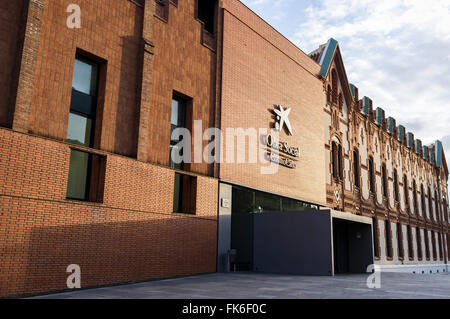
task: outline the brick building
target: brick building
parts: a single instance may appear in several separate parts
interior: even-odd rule
[[[212,272],[224,269],[223,259],[231,248],[239,251],[236,265],[241,269],[252,269],[252,238],[241,232],[250,213],[257,211],[301,211],[327,208],[349,214],[345,218],[375,221],[375,257],[380,265],[394,265],[402,263],[443,265],[448,261],[447,167],[441,142],[425,148],[392,119],[385,119],[382,110],[373,111],[370,98],[359,100],[356,87],[348,84],[338,44],[323,46],[309,57],[237,0],[208,1],[204,0],[20,0],[1,2],[0,43],[0,60],[5,62],[0,77],[0,296],[33,294],[66,289],[67,266],[73,264],[81,266],[83,287]],[[273,129],[281,106],[293,110],[289,116],[292,132],[280,125],[279,139],[291,147],[274,174],[260,174],[267,163],[174,162],[170,155],[179,141],[170,134],[177,128],[187,128],[194,138],[204,133],[195,129],[194,122],[201,120],[203,127],[257,129]],[[246,139],[224,140],[222,151],[246,148]],[[403,200],[403,174],[409,184],[409,204]],[[373,191],[368,188],[368,159],[372,159]],[[79,7],[81,28],[70,26],[67,21],[76,22]],[[258,153],[269,145],[261,145],[258,134]],[[416,243],[424,246],[421,260]],[[361,180],[353,187],[355,171]],[[403,236],[397,249],[397,232]],[[413,254],[404,253],[409,244]],[[201,138],[204,148],[210,141]]]

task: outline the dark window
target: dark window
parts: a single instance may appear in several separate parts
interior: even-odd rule
[[[433,209],[432,202],[432,197],[431,190],[428,186],[428,211],[429,217],[431,220],[433,213],[432,214]]]
[[[382,166],[382,178],[383,192],[383,196],[386,197],[388,196],[388,189],[387,174],[386,167],[384,163]]]
[[[178,143],[182,142],[182,137],[172,137],[174,130],[178,128],[185,128],[190,129],[187,127],[188,117],[188,102],[187,100],[177,96],[174,96],[172,100],[171,120],[171,138],[170,143],[169,166],[175,169],[184,170],[185,168],[184,162],[178,163],[174,163],[172,156],[172,151],[176,152],[182,156],[183,156],[183,150],[177,151]],[[190,141],[185,142],[190,144]]]
[[[369,183],[370,191],[371,193],[375,193],[375,176],[373,158],[371,157],[370,156],[368,161],[369,171]]]
[[[425,194],[423,184],[421,184],[421,204],[422,212],[422,216],[425,216],[426,209]]]
[[[436,239],[435,232],[433,231],[431,231],[431,239],[432,245],[433,259],[436,260],[437,260],[437,256]]]
[[[332,90],[330,85],[328,85],[327,90],[327,102],[330,103],[332,102]]]
[[[155,0],[156,2],[155,14],[162,19],[167,22],[169,17],[169,0]]]
[[[106,165],[106,157],[72,149],[71,151],[69,172],[67,190],[67,198],[77,200],[95,202],[103,202],[103,196]]]
[[[354,185],[359,188],[360,186],[360,177],[359,158],[359,153],[357,149],[355,149],[353,153],[353,165],[354,181]]]
[[[429,241],[428,230],[424,229],[424,233],[425,247],[426,259],[429,260],[430,258],[430,252]]]
[[[446,234],[447,242],[447,253],[450,259],[450,235],[448,234]]]
[[[398,254],[399,258],[403,259],[404,257],[403,237],[403,232],[401,223],[397,223],[397,240]]]
[[[440,260],[443,260],[443,246],[442,235],[441,233],[437,233],[438,238],[439,254]]]
[[[373,224],[373,238],[374,252],[374,256],[378,258],[380,257],[379,244],[379,230],[378,221],[376,218],[372,218]]]
[[[413,246],[412,231],[411,226],[408,225],[407,228],[407,236],[408,250],[408,254],[410,259],[414,259],[414,251]]]
[[[408,180],[406,175],[404,175],[403,180],[404,197],[405,199],[405,207],[408,208],[409,206],[409,191]]]
[[[75,62],[72,86],[72,92],[67,134],[67,141],[74,144],[82,145],[88,147],[93,147],[94,141],[94,129],[96,116],[98,89],[99,65],[96,63],[77,55]]]
[[[385,235],[386,243],[386,254],[388,258],[392,258],[393,257],[392,246],[392,237],[391,224],[387,219],[385,222],[385,231],[386,237]]]
[[[338,174],[337,159],[338,158],[337,153],[338,152],[337,147],[337,145],[334,141],[332,144],[332,173],[333,177],[337,179],[338,178]]]
[[[421,260],[423,259],[422,244],[421,246],[422,242],[420,228],[417,227],[416,230],[416,237],[417,249],[418,259]],[[425,231],[425,238],[427,238],[426,233]],[[427,248],[427,245],[426,246]],[[428,252],[429,254],[429,251]]]
[[[395,168],[393,177],[394,191],[394,198],[397,203],[399,200],[399,191],[398,178],[398,174],[396,169]]]
[[[216,13],[216,8],[217,0],[197,0],[198,4],[197,15],[198,19],[204,23],[204,26],[205,30],[212,34],[214,34],[215,29]]]
[[[196,205],[197,183],[197,178],[192,176],[184,175],[176,173],[174,183],[174,191],[173,210],[175,213],[190,214],[196,214]]]
[[[435,190],[435,211],[434,220],[439,220],[439,211],[438,196],[437,192]]]
[[[417,181],[413,180],[413,198],[414,210],[417,215],[419,211],[418,209],[417,192],[417,187],[416,182]]]

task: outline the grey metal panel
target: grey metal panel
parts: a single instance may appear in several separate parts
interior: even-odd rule
[[[332,275],[332,259],[331,218],[329,209],[319,211],[283,212],[275,212],[254,214],[254,271],[272,273],[283,273],[301,275]]]
[[[232,190],[231,186],[220,183],[219,186],[219,205],[218,228],[218,240],[217,263],[217,272],[229,272],[228,253],[231,247],[231,209],[232,201],[231,190]],[[228,207],[223,207],[222,199],[228,200]]]

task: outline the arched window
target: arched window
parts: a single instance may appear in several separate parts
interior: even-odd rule
[[[336,180],[338,177],[337,159],[338,158],[337,153],[338,152],[337,145],[334,141],[332,144],[332,175]]]
[[[422,212],[422,216],[425,216],[426,207],[424,206],[426,206],[425,201],[425,196],[423,184],[421,184],[421,202]]]
[[[375,175],[373,159],[372,157],[369,157],[368,163],[369,173],[369,185],[370,191],[371,193],[375,193]]]
[[[399,202],[399,191],[398,178],[398,174],[396,169],[394,169],[393,177],[394,191],[394,198],[395,202]]]
[[[384,197],[388,197],[388,190],[387,173],[386,166],[384,163],[382,166],[382,179],[383,195]]]
[[[428,187],[428,210],[429,218],[432,218],[433,212],[432,214],[433,210],[432,201],[432,196],[430,187]]]
[[[337,103],[338,85],[338,80],[337,73],[335,69],[333,69],[332,72],[332,87],[333,93],[332,95],[333,103]]]
[[[408,180],[406,174],[405,174],[403,178],[403,187],[404,193],[405,207],[409,207],[409,189]]]
[[[330,85],[328,85],[327,90],[327,102],[330,103],[332,102],[332,89]]]
[[[359,158],[359,153],[358,149],[355,148],[353,152],[353,163],[354,185],[358,188],[360,188],[360,177]]]
[[[439,220],[439,210],[438,195],[436,190],[435,193],[435,210],[434,221]]]
[[[416,182],[417,181],[413,180],[413,201],[415,213],[418,214],[418,208],[417,195],[417,191]]]
[[[342,93],[339,93],[338,98],[339,107],[342,111],[343,103],[343,98]]]

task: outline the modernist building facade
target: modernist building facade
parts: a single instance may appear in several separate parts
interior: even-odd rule
[[[335,217],[373,225],[374,256],[379,267],[412,265],[416,271],[445,269],[449,253],[447,180],[448,172],[442,145],[439,141],[427,148],[380,109],[374,111],[370,98],[359,99],[357,88],[348,83],[338,45],[333,39],[308,56],[237,0],[210,1],[202,0],[77,0],[22,0],[2,3],[0,60],[6,62],[0,73],[0,296],[32,294],[66,289],[67,267],[73,264],[80,265],[83,287],[96,286],[227,270],[231,250],[238,251],[233,266],[243,270],[255,270],[252,215],[265,212],[292,212],[330,210]],[[257,132],[257,153],[265,154],[266,162],[174,162],[170,155],[180,141],[171,135],[176,128],[187,128],[193,137],[204,134],[195,130],[196,121],[201,121],[204,128],[243,129],[234,140],[224,140],[219,150],[246,149],[250,140],[249,129],[275,131],[286,152],[267,141],[267,135]],[[67,25],[73,11],[67,9],[75,2],[81,10],[80,28]],[[281,122],[277,114],[288,109],[290,127]],[[276,173],[262,174],[263,169],[276,166]],[[202,138],[201,149],[212,141]]]

